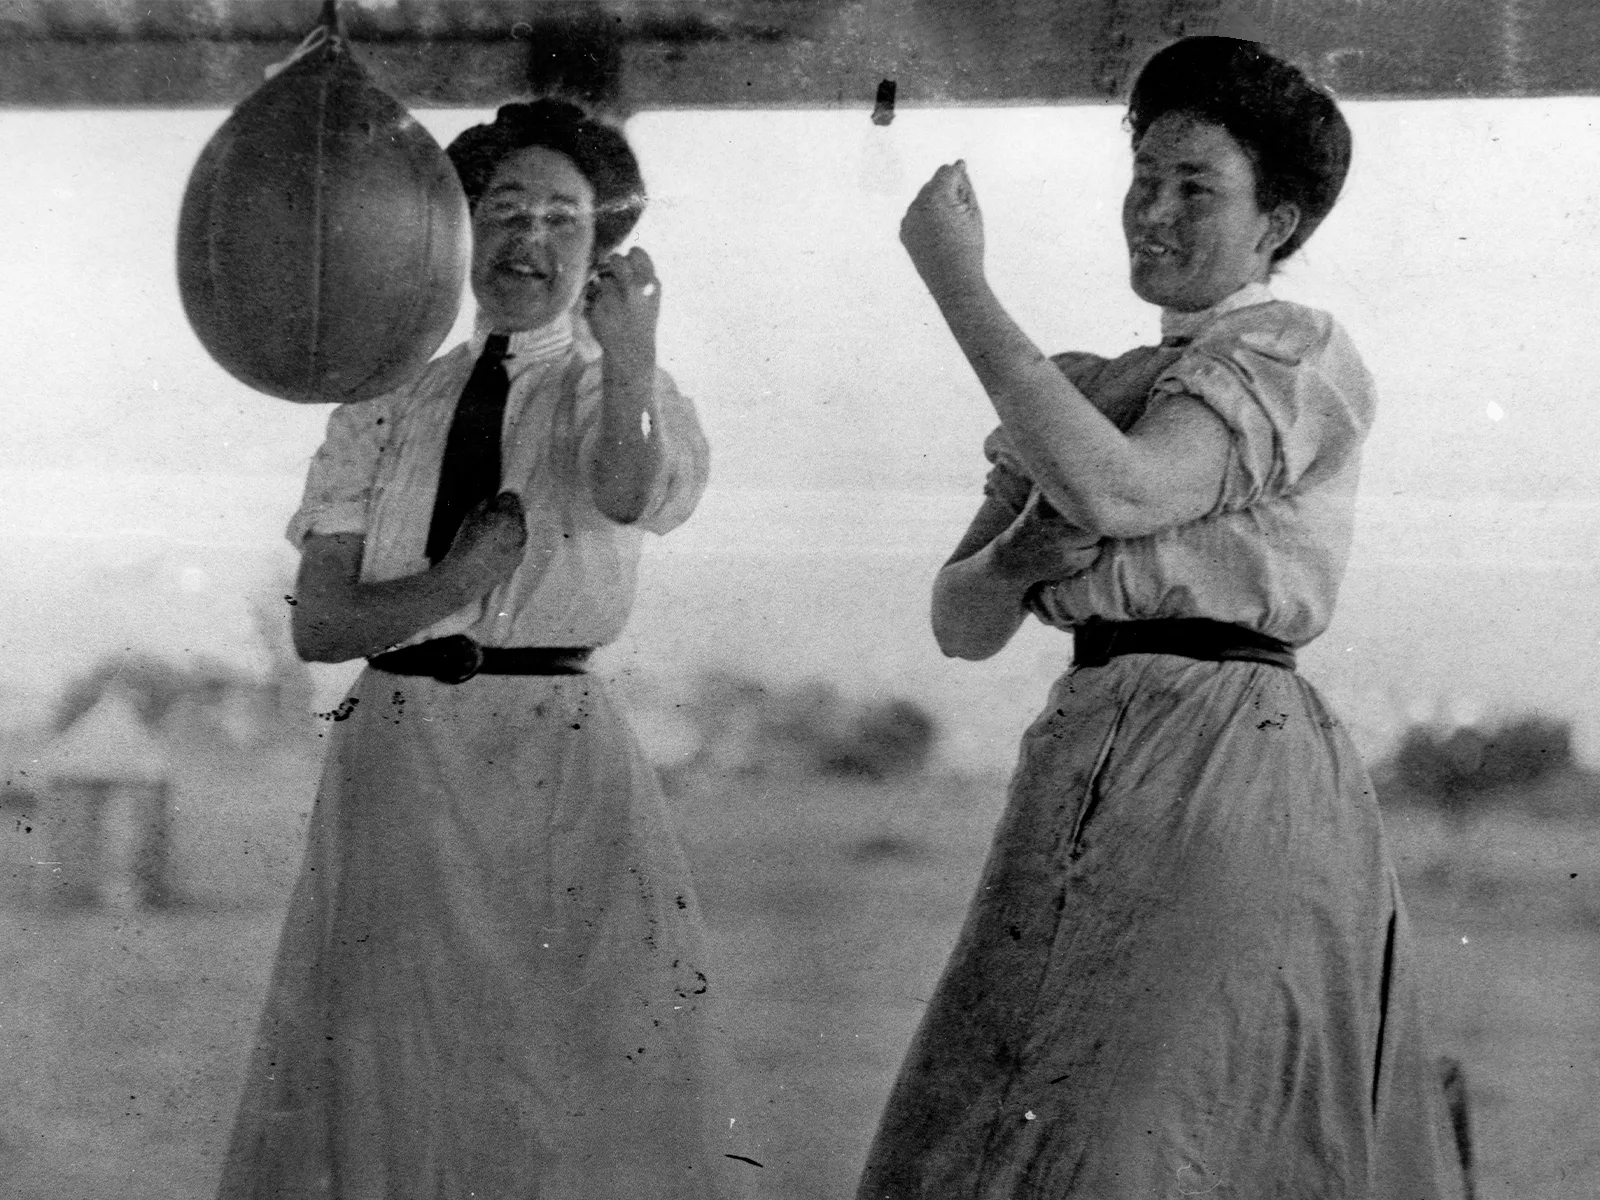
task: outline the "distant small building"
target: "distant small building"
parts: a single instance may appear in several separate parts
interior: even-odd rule
[[[36,781],[37,824],[42,827],[44,854],[34,860],[40,882],[36,894],[47,902],[67,907],[90,907],[106,902],[114,890],[129,889],[135,904],[156,908],[170,904],[171,770],[167,756],[144,723],[132,700],[119,689],[107,688],[97,701],[43,748],[31,773]]]

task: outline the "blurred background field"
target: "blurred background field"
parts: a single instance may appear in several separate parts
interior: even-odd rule
[[[131,817],[107,825],[99,905],[63,906],[48,858],[52,788],[14,774],[4,792],[5,895],[0,920],[7,960],[0,974],[0,1192],[20,1200],[199,1200],[213,1188],[313,789],[319,747],[336,714],[307,719],[290,704],[298,671],[286,660],[277,691],[210,679],[182,679],[133,663],[85,681],[60,707],[60,720],[119,708],[169,767],[174,822],[163,908],[134,902]],[[743,1128],[753,1195],[778,1200],[849,1196],[894,1071],[957,930],[1003,800],[1004,776],[938,766],[938,724],[914,700],[854,694],[819,679],[776,689],[742,674],[703,676],[669,723],[635,695],[636,715],[661,760],[677,828],[690,854],[714,944],[713,983],[723,998],[734,1067],[727,1114]],[[1438,1050],[1462,1061],[1470,1090],[1478,1195],[1486,1200],[1600,1195],[1600,1129],[1592,1118],[1600,1065],[1600,781],[1572,760],[1569,730],[1558,721],[1530,718],[1482,728],[1413,727],[1377,771],[1388,831],[1419,941]],[[49,740],[31,757],[50,762]]]

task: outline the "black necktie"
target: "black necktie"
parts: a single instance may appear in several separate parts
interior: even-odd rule
[[[501,467],[501,431],[510,381],[504,365],[509,338],[504,334],[490,334],[459,399],[443,453],[438,488],[425,551],[431,563],[438,563],[447,553],[466,514],[499,491]]]

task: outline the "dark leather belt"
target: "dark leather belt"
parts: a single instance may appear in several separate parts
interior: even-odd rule
[[[482,646],[468,635],[451,635],[370,657],[367,662],[375,668],[394,674],[428,676],[446,684],[460,684],[479,674],[555,676],[584,674],[592,647],[554,648],[509,648]]]
[[[1279,640],[1239,626],[1203,618],[1178,618],[1124,622],[1094,620],[1074,627],[1074,665],[1081,667],[1105,666],[1112,657],[1129,654],[1167,654],[1208,661],[1252,661],[1294,670],[1297,662],[1293,648]]]

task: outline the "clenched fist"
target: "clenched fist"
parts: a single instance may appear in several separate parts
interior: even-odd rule
[[[515,492],[503,491],[473,509],[464,517],[447,557],[469,573],[471,578],[486,591],[510,579],[523,560],[527,531],[521,499]]]
[[[1024,510],[992,544],[991,557],[995,570],[1005,577],[1027,584],[1066,579],[1090,567],[1099,556],[1102,546],[1101,539],[1080,529],[1062,517],[1044,497],[1039,489],[1035,487]]]
[[[611,254],[599,264],[586,292],[586,317],[608,365],[630,376],[653,375],[656,352],[656,328],[660,310],[661,290],[651,258],[642,248],[634,247],[625,255]]]
[[[900,225],[900,239],[922,279],[936,297],[946,290],[971,286],[983,278],[984,240],[983,217],[963,161],[940,166],[911,203]]]

